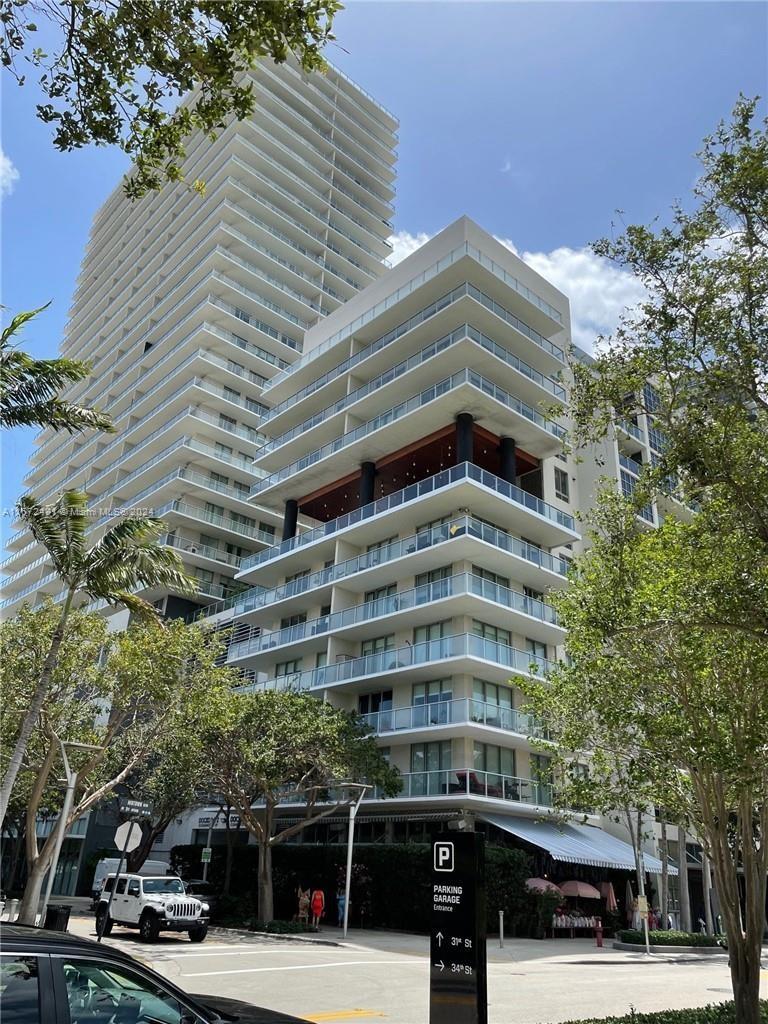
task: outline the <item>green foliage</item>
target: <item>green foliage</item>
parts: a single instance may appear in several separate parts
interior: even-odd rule
[[[369,732],[359,719],[308,694],[289,691],[266,691],[259,693],[239,693],[230,702],[226,723],[209,737],[209,743],[214,755],[213,769],[217,789],[238,811],[244,824],[257,838],[279,843],[304,828],[316,815],[328,813],[327,807],[354,799],[359,791],[355,790],[335,796],[331,791],[336,783],[364,783],[380,787],[387,796],[398,792],[398,774],[384,759]],[[271,826],[271,810],[286,799],[306,804],[307,813],[300,823],[274,835]],[[258,801],[266,802],[268,811],[264,814],[251,806]],[[324,811],[317,810],[318,803],[327,805]]]
[[[717,937],[701,933],[670,930],[666,931],[649,931],[649,941],[651,945],[702,947],[718,947],[720,943]],[[645,946],[645,937],[642,931],[630,929],[618,930],[617,937],[621,942]]]
[[[26,426],[50,427],[56,430],[64,429],[70,432],[91,429],[114,432],[110,418],[96,410],[70,403],[58,396],[62,389],[87,377],[91,371],[89,364],[64,358],[39,360],[14,347],[14,342],[24,325],[46,309],[47,305],[38,309],[17,314],[0,335],[0,423],[3,427]]]
[[[181,181],[185,142],[195,131],[211,136],[233,116],[241,120],[253,113],[254,97],[248,73],[261,57],[282,63],[293,53],[305,73],[326,68],[321,49],[332,38],[331,21],[342,5],[335,0],[294,0],[278,3],[267,0],[87,0],[64,0],[54,5],[40,0],[2,0],[0,10],[3,26],[0,60],[21,85],[25,82],[24,63],[37,73],[40,89],[50,102],[37,105],[38,118],[54,127],[54,147],[65,152],[91,144],[117,144],[136,164],[124,188],[133,200],[169,181]],[[45,53],[34,43],[39,21],[47,23],[48,34],[55,39],[52,53]],[[189,98],[174,110],[179,98]]]
[[[702,1007],[687,1009],[659,1011],[647,1013],[633,1013],[620,1017],[592,1018],[568,1022],[568,1024],[739,1024],[734,1003],[727,1002],[718,1004],[709,1004]],[[768,1001],[762,1000],[759,1006],[759,1015],[758,1019],[761,1023],[768,1022]]]

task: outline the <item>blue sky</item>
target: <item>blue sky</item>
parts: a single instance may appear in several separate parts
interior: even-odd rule
[[[576,339],[586,345],[595,331],[609,329],[621,307],[637,296],[632,281],[595,260],[585,246],[608,231],[617,207],[632,221],[647,221],[690,193],[697,171],[695,153],[703,136],[731,109],[739,93],[765,93],[768,82],[768,6],[759,2],[515,3],[357,2],[340,14],[328,58],[367,89],[401,119],[395,250],[401,255],[464,212],[511,245],[572,298]],[[26,336],[26,349],[41,357],[56,353],[92,216],[126,169],[124,158],[116,149],[92,149],[61,155],[52,148],[50,129],[34,118],[37,96],[31,83],[20,90],[6,77],[2,97],[3,199],[2,302],[13,311],[53,302]],[[8,508],[21,490],[33,432],[18,430],[5,437],[3,447],[3,505]]]

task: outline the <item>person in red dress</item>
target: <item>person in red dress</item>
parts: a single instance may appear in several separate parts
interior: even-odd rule
[[[312,893],[311,901],[312,921],[313,925],[319,930],[321,918],[324,916],[325,908],[325,896],[323,890],[319,889],[315,889]]]

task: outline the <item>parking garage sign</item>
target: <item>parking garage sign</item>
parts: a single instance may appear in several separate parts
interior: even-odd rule
[[[449,832],[438,836],[432,846],[430,1009],[430,1024],[487,1024],[484,847],[483,837],[476,833]]]

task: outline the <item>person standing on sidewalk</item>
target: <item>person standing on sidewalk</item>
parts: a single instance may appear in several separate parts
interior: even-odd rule
[[[313,891],[311,900],[312,920],[313,926],[320,930],[320,921],[325,912],[325,896],[323,890],[318,888]]]

